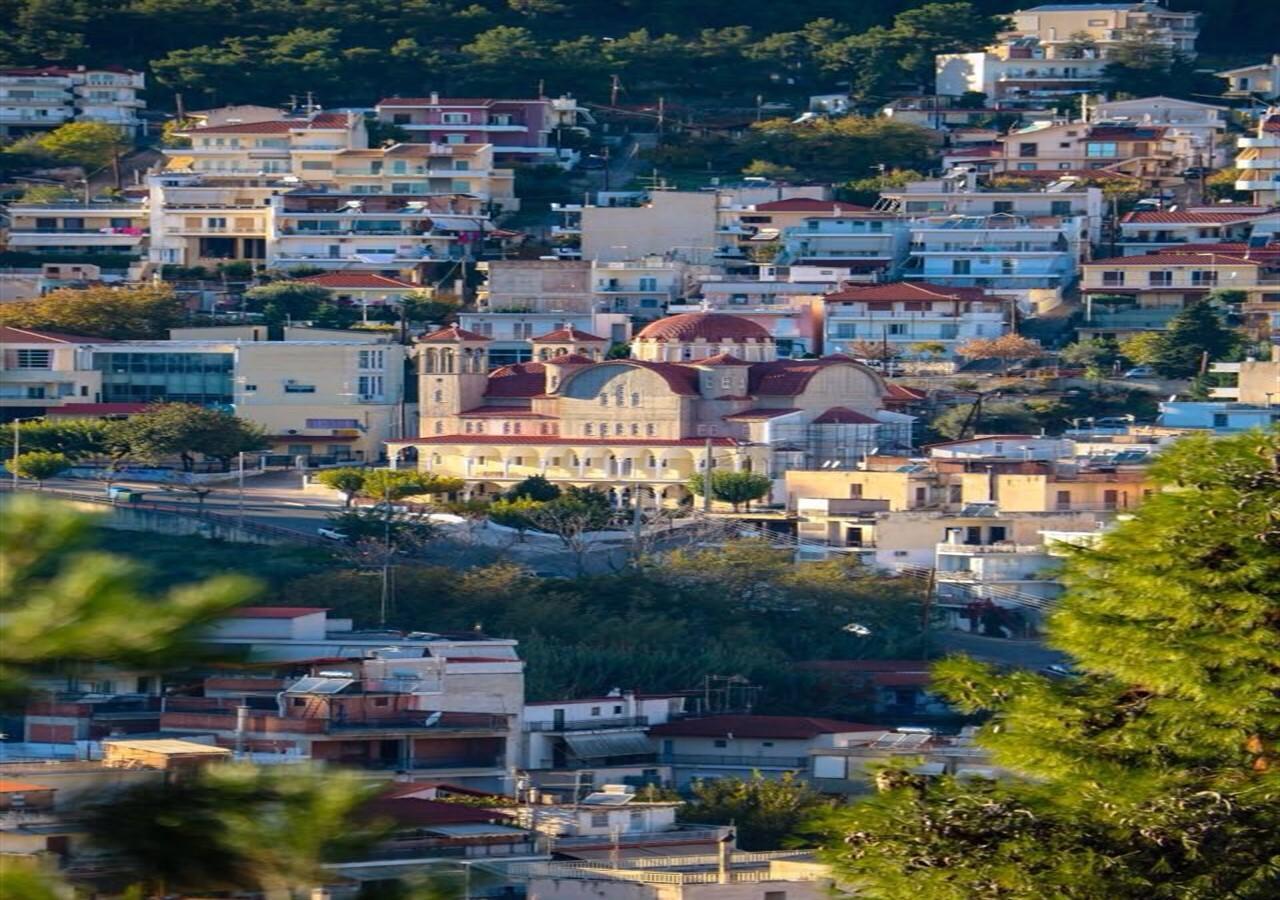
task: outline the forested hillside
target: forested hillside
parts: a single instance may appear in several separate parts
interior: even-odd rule
[[[932,80],[933,53],[979,47],[999,24],[998,16],[1020,5],[1009,0],[923,6],[918,0],[817,0],[795,5],[749,0],[439,0],[0,0],[0,66],[50,63],[117,64],[146,69],[152,76],[152,106],[166,106],[171,92],[182,91],[189,106],[229,102],[279,103],[310,89],[324,105],[369,104],[386,93],[412,94],[430,89],[453,93],[533,94],[541,81],[547,93],[571,92],[588,99],[608,99],[614,74],[620,78],[619,102],[647,100],[659,92],[691,98],[794,95],[845,81],[870,100],[889,83]],[[1280,25],[1280,4],[1263,0],[1181,0],[1174,7],[1205,8],[1202,54],[1272,52]]]

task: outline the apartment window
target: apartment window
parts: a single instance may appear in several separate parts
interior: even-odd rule
[[[384,369],[385,357],[385,351],[381,350],[361,350],[359,353],[359,368],[366,370],[380,370]]]
[[[904,323],[896,323],[887,325],[887,335],[905,335],[907,332],[907,325]]]
[[[645,425],[646,436],[654,436],[656,432],[655,424],[650,423]]]
[[[256,392],[258,388],[256,384],[244,384],[244,392]]]
[[[969,275],[971,271],[971,260],[952,260],[952,275]]]
[[[651,277],[648,276],[639,278],[639,290],[643,292],[653,292],[657,290],[657,281],[656,277]]]
[[[464,134],[448,134],[445,138],[445,143],[450,144],[465,144],[467,141],[467,136]]]
[[[616,423],[614,431],[615,435],[619,436],[623,435],[624,431],[624,423]]]
[[[605,407],[608,405],[608,397],[607,393],[601,393],[598,398],[599,400],[600,406]]]
[[[1018,163],[1016,167],[1018,171],[1036,171],[1038,166],[1034,163]]]
[[[1086,156],[1090,158],[1111,158],[1118,156],[1117,144],[1114,142],[1086,142]]]
[[[332,170],[332,162],[325,160],[301,160],[301,169],[306,170]]]
[[[374,706],[381,707],[388,706],[389,702],[389,698],[383,697],[375,697],[374,700]]]
[[[213,230],[222,230],[226,228],[227,222],[226,218],[222,217],[209,217],[205,219],[206,228]]]
[[[458,171],[470,171],[470,160],[459,159],[453,161],[453,170]]]
[[[593,812],[591,815],[591,827],[608,827],[609,823],[609,814],[606,812]]]
[[[1191,280],[1193,285],[1206,286],[1214,286],[1218,284],[1218,272],[1215,270],[1193,270],[1191,273]]]
[[[411,124],[412,118],[410,114],[406,113],[394,113],[392,116],[392,120],[393,124],[400,125]]]
[[[461,113],[455,112],[453,113],[443,113],[441,119],[442,123],[447,124],[468,124],[472,121],[470,113]]]
[[[393,160],[391,170],[393,174],[402,175],[407,173],[407,163],[403,160]]]
[[[633,407],[637,407],[640,405],[641,399],[639,392],[632,392],[630,396],[630,405]]]
[[[16,350],[15,369],[52,369],[52,350],[23,350]]]
[[[1038,152],[1038,144],[1034,142],[1024,142],[1019,144],[1018,151],[1018,156],[1022,158],[1027,158],[1036,157]]]
[[[1055,504],[1058,510],[1070,510],[1072,503],[1070,491],[1065,490],[1061,490],[1056,492]]]
[[[358,381],[358,392],[361,398],[381,399],[383,394],[384,384],[383,376],[379,375],[360,375]]]
[[[1001,274],[1007,276],[1013,275],[1015,272],[1015,261],[1012,259],[1001,259]]]
[[[718,739],[713,742],[716,748],[727,748],[727,741],[722,739]]]
[[[306,384],[302,384],[290,381],[285,383],[284,388],[284,393],[307,393],[312,394],[316,392],[316,385]]]
[[[489,124],[501,126],[509,126],[515,123],[511,114],[492,114],[489,118]]]
[[[1102,285],[1113,287],[1125,285],[1125,273],[1121,270],[1102,271]]]
[[[1013,212],[1014,205],[1012,201],[993,201],[993,213],[1000,214]]]
[[[1050,203],[1050,213],[1054,216],[1070,216],[1072,211],[1071,201],[1055,200]]]
[[[601,707],[595,706],[590,708],[590,716],[601,716]]]
[[[593,425],[590,423],[586,423],[584,426],[584,434],[590,437],[593,433]]]
[[[732,375],[726,375],[721,377],[721,389],[731,389],[734,383]]]
[[[1148,273],[1149,285],[1155,287],[1167,287],[1172,285],[1173,281],[1173,275],[1172,271],[1166,270],[1152,271]]]

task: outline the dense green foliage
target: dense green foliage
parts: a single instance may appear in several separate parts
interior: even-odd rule
[[[1026,672],[1002,674],[960,657],[935,667],[935,687],[962,710],[992,715],[978,738],[998,764],[1029,778],[1000,783],[944,779],[931,785],[901,769],[882,772],[879,796],[832,817],[831,859],[872,898],[1152,898],[1271,898],[1280,883],[1280,664],[1280,432],[1257,432],[1230,438],[1187,437],[1161,455],[1152,472],[1166,488],[1108,531],[1096,547],[1073,552],[1065,567],[1066,594],[1048,629],[1051,644],[1071,655],[1078,676],[1054,680]]]
[[[71,467],[72,461],[65,454],[53,451],[35,450],[27,452],[23,452],[15,458],[6,461],[5,465],[9,472],[16,473],[19,477],[34,480],[40,488],[44,481],[57,476]]]
[[[1239,335],[1224,323],[1216,308],[1209,301],[1200,301],[1192,304],[1179,312],[1170,322],[1155,350],[1153,365],[1158,373],[1170,377],[1190,377],[1207,368],[1207,363],[1222,359],[1234,350],[1239,340]]]
[[[811,824],[820,813],[836,805],[832,799],[817,792],[791,773],[784,773],[780,778],[766,777],[757,772],[748,778],[730,777],[696,781],[692,788],[692,797],[678,813],[680,820],[701,824],[734,824],[737,847],[749,851],[777,849],[787,842],[804,840],[802,846],[812,846],[816,834]]]
[[[731,504],[735,512],[745,503],[749,506],[751,502],[768,496],[773,482],[768,476],[751,472],[720,469],[711,471],[711,498],[717,501]],[[693,493],[699,496],[705,495],[705,475],[699,472],[689,479],[688,486]]]
[[[655,91],[694,96],[798,96],[845,79],[866,98],[882,95],[887,85],[931,81],[933,53],[982,47],[996,25],[990,17],[1018,6],[1005,0],[977,0],[972,4],[923,4],[910,0],[863,4],[824,0],[789,7],[755,0],[729,5],[708,0],[609,3],[607,14],[593,0],[375,0],[361,4],[311,0],[6,0],[0,4],[0,64],[109,63],[150,69],[157,93],[183,91],[188,108],[230,102],[278,103],[313,90],[325,105],[366,104],[392,92],[411,97],[432,89],[461,94],[532,95],[542,79],[549,94],[570,91],[589,100],[607,99],[612,75],[620,75],[624,101],[651,97]],[[1224,0],[1207,9],[1202,51],[1271,51],[1268,37],[1280,29],[1280,11],[1246,0]],[[1248,29],[1230,29],[1233,21],[1249,21]]]
[[[176,456],[180,458],[186,471],[193,469],[196,453],[219,460],[226,470],[232,458],[240,453],[264,449],[269,446],[264,428],[225,411],[187,403],[155,403],[127,419],[111,425],[108,441],[131,459],[159,463]]]
[[[147,339],[167,339],[169,330],[185,323],[186,313],[181,300],[168,288],[122,288],[92,287],[84,290],[55,290],[37,299],[0,304],[0,324],[14,327],[57,331],[69,334],[120,340]]]

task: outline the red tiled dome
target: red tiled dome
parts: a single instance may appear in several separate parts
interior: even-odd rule
[[[684,313],[656,320],[640,331],[636,338],[643,340],[692,342],[700,339],[710,342],[735,342],[751,340],[766,341],[770,339],[769,331],[753,321],[736,316],[714,313]]]

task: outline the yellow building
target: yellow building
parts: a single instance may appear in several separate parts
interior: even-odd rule
[[[703,469],[709,453],[715,466],[763,473],[774,479],[778,496],[785,471],[868,453],[874,448],[908,450],[912,417],[883,409],[886,386],[877,373],[844,356],[799,360],[777,360],[773,341],[762,327],[743,318],[712,313],[692,313],[656,320],[636,335],[631,359],[598,361],[599,339],[569,329],[532,339],[535,361],[487,370],[487,338],[453,326],[420,338],[417,349],[420,414],[419,438],[388,442],[388,457],[429,471],[464,478],[475,493],[496,494],[530,475],[542,475],[557,483],[598,487],[610,491],[619,503],[639,494],[670,503],[688,499],[687,479]]]

